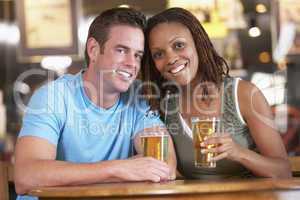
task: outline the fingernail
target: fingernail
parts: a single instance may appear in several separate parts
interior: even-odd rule
[[[200,144],[201,147],[205,147],[205,145],[203,142],[201,143]]]
[[[204,138],[204,141],[207,140],[208,137],[206,135]]]
[[[201,149],[201,154],[205,154],[205,149]]]

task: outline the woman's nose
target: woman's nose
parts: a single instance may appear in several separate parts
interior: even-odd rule
[[[168,52],[167,55],[167,59],[168,65],[172,65],[176,63],[178,59],[178,55],[176,53],[172,52]]]

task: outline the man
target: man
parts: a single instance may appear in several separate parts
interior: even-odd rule
[[[16,190],[18,194],[23,194],[38,186],[51,186],[85,184],[104,182],[129,181],[149,181],[158,182],[162,180],[175,179],[176,160],[171,140],[169,160],[168,164],[152,158],[138,156],[127,159],[131,154],[131,148],[133,143],[138,154],[142,154],[139,135],[145,132],[161,129],[162,123],[157,116],[150,111],[148,105],[141,99],[137,99],[135,79],[139,71],[144,49],[144,35],[145,17],[137,11],[127,8],[116,8],[105,11],[94,20],[90,27],[87,41],[85,54],[88,68],[75,75],[66,75],[42,87],[32,96],[23,120],[23,126],[20,132],[16,147],[15,178]]]

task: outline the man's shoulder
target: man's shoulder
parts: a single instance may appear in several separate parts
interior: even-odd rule
[[[76,82],[79,82],[79,74],[74,74],[76,75],[70,74],[66,74],[62,76],[61,76],[54,80],[48,82],[41,86],[37,91],[42,90],[56,90],[56,92],[58,92],[62,89],[65,89],[62,87],[70,85],[75,86]]]

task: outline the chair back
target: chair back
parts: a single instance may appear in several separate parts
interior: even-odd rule
[[[300,176],[300,156],[290,156],[289,159],[291,165],[293,176],[298,177]]]
[[[2,200],[9,200],[9,182],[12,182],[13,184],[13,165],[7,162],[1,161],[0,162],[0,199]]]

